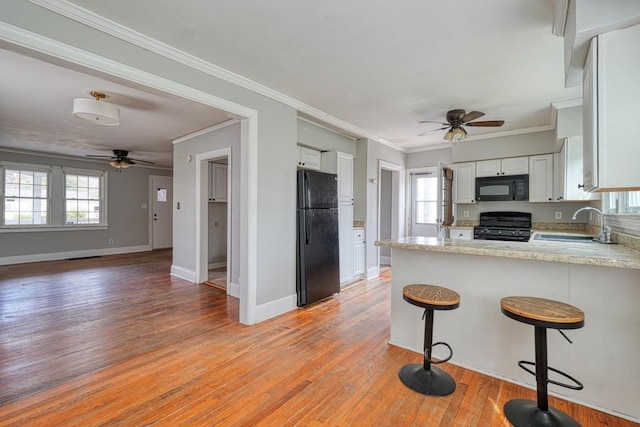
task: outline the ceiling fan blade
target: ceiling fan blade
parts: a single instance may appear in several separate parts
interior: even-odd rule
[[[137,159],[135,159],[128,157],[127,157],[128,160],[138,162],[150,164],[156,164],[153,162]]]
[[[110,156],[96,155],[85,155],[85,157],[96,158],[100,158],[109,159],[114,158],[114,156]]]
[[[428,120],[422,120],[424,121],[419,121],[419,123],[435,123],[440,124],[444,126],[449,124],[445,122],[444,123],[440,121]]]
[[[460,120],[463,124],[481,117],[485,115],[486,114],[478,111],[471,111],[463,116]]]
[[[482,121],[476,122],[464,123],[465,126],[488,127],[494,127],[501,126],[504,124],[504,120],[494,120],[490,121]]]
[[[417,136],[423,136],[429,134],[446,129],[450,126],[445,126],[445,127],[434,129],[418,134]]]

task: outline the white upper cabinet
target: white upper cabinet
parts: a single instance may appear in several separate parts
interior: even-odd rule
[[[453,181],[453,203],[475,203],[475,189],[476,167],[476,162],[468,162],[466,163],[458,163],[453,165],[454,174]]]
[[[211,202],[227,202],[228,168],[227,164],[210,163],[209,164],[209,191],[208,200]]]
[[[525,157],[519,157],[485,160],[476,162],[476,176],[479,177],[509,175],[517,175],[529,173],[529,164],[528,157],[524,156]]]
[[[322,170],[329,173],[335,173],[338,177],[338,199],[340,203],[347,202],[353,203],[353,156],[345,153],[334,151],[322,153]]]
[[[298,168],[302,169],[317,170],[321,170],[321,152],[317,150],[302,146],[298,146]]]
[[[546,155],[530,156],[529,159],[529,202],[533,203],[538,202],[553,202],[553,189],[554,185],[553,176],[553,154],[544,154]]]
[[[585,191],[606,191],[640,189],[640,128],[638,121],[640,114],[640,24],[635,26],[602,34],[592,39],[583,74],[583,163],[583,183]]]
[[[567,201],[579,201],[600,199],[600,193],[586,192],[580,187],[583,181],[583,140],[581,136],[572,136],[564,139],[562,148],[560,152],[554,154],[554,201],[558,202]]]

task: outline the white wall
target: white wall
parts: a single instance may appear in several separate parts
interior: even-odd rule
[[[553,153],[560,150],[556,143],[555,131],[544,131],[535,133],[507,136],[503,137],[472,140],[466,140],[456,143],[452,148],[452,153],[451,158],[452,162],[462,162],[489,159]]]
[[[349,154],[356,157],[356,140],[301,119],[297,120],[297,140],[299,144],[323,151],[338,151]]]

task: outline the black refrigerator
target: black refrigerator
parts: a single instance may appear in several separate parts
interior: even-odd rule
[[[297,306],[304,306],[330,296],[340,291],[337,183],[337,175],[319,172],[299,170],[297,175]]]

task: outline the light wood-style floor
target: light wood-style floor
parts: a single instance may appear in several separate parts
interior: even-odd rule
[[[420,361],[420,355],[389,345],[389,276],[350,287],[334,298],[250,327],[238,323],[238,301],[215,287],[196,285],[169,276],[171,251],[0,267],[0,425],[88,426],[120,425],[355,426],[508,426],[502,413],[503,403],[515,397],[535,398],[536,392],[448,364],[440,365],[454,377],[458,387],[452,395],[440,398],[427,397],[404,388],[396,374],[403,364]],[[638,424],[551,397],[550,404],[566,412],[586,426],[630,426]]]

